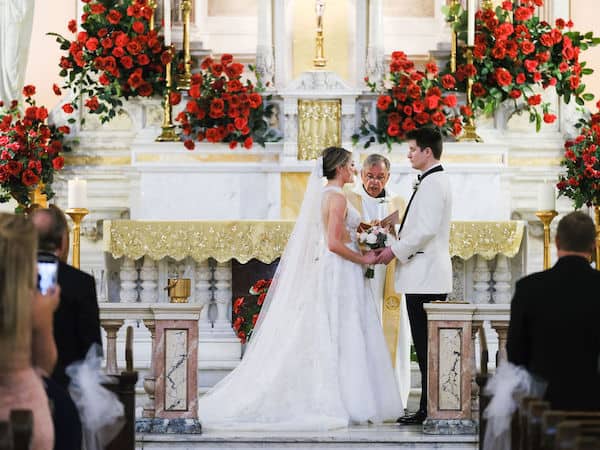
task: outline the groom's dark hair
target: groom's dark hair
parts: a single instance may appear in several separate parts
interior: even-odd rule
[[[426,126],[409,131],[406,135],[406,140],[415,140],[418,147],[422,149],[429,147],[432,151],[434,158],[438,160],[441,158],[443,145],[442,136],[438,128],[429,126]]]

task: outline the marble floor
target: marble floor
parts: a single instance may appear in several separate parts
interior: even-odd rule
[[[343,449],[361,450],[382,448],[417,449],[476,450],[478,441],[475,435],[456,436],[424,435],[420,426],[400,426],[393,424],[354,426],[346,429],[317,432],[238,432],[206,431],[202,435],[162,434],[136,434],[136,449],[177,449],[181,450],[204,449]]]

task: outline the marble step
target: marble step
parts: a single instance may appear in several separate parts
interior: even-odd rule
[[[136,439],[136,448],[147,450],[164,450],[168,449],[189,450],[200,448],[204,450],[217,449],[347,449],[357,450],[378,449],[420,449],[477,450],[477,440],[476,435],[426,435],[421,432],[421,427],[417,426],[400,427],[394,424],[354,426],[347,429],[316,432],[227,432],[207,431],[201,435],[165,434],[137,434]]]

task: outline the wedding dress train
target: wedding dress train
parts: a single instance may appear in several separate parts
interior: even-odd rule
[[[317,168],[311,176],[300,214],[276,273],[248,348],[238,367],[199,400],[199,415],[203,428],[235,430],[320,430],[344,427],[352,423],[379,422],[396,419],[403,411],[394,373],[375,305],[365,282],[362,267],[329,251],[325,243],[320,204],[324,193],[322,180]],[[345,223],[350,235],[354,236],[360,217],[357,211],[349,204]],[[346,244],[357,251],[356,241]]]

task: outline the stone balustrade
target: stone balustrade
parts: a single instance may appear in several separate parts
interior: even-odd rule
[[[510,315],[510,304],[474,304],[454,302],[433,302],[425,305],[428,321],[429,358],[428,363],[428,416],[423,426],[423,432],[431,434],[477,434],[478,405],[475,375],[478,370],[476,364],[476,338],[479,333],[486,333],[483,323],[489,323],[497,335],[498,348],[497,363],[506,359],[506,339]],[[485,334],[480,336],[480,342],[485,342],[486,338]]]

